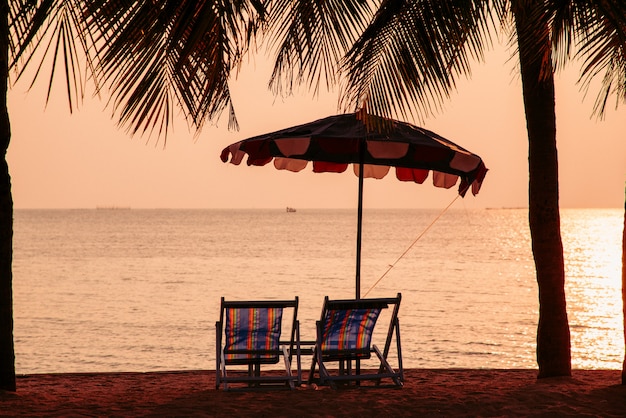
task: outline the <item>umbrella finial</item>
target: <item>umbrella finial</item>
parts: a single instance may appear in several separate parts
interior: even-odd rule
[[[394,121],[391,119],[379,116],[374,114],[370,114],[367,109],[367,105],[364,103],[362,107],[354,113],[357,120],[361,121],[364,125],[368,133],[374,132],[379,133],[388,133],[392,131],[394,126]]]

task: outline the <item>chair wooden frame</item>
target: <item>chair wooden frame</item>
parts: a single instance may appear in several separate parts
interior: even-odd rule
[[[221,300],[220,319],[216,323],[216,390],[222,385],[224,390],[239,389],[278,388],[293,388],[302,383],[299,322],[297,318],[299,298],[291,300],[239,301],[226,301],[222,296]],[[278,342],[277,348],[265,349],[253,348],[249,349],[233,348],[226,347],[229,336],[226,335],[229,310],[266,310],[270,308],[280,309],[281,317],[277,324]],[[284,375],[279,375],[267,372],[261,373],[261,365],[278,364],[280,355],[284,359]],[[289,318],[283,318],[285,311],[290,311],[294,312],[287,340],[280,339],[282,324]],[[247,366],[247,373],[240,369],[227,371],[227,366],[243,366]],[[296,360],[296,373],[294,374],[292,368],[292,363],[294,356]],[[231,385],[236,383],[245,385]]]
[[[376,386],[381,386],[381,380],[388,378],[393,382],[391,386],[402,387],[404,379],[398,313],[402,296],[399,292],[395,298],[388,298],[339,300],[330,300],[326,295],[324,302],[321,318],[316,324],[317,329],[312,364],[307,384],[311,384],[315,381],[320,384],[329,384],[332,388],[336,388],[338,383],[347,384],[354,383],[359,386],[365,380],[374,381]],[[368,309],[380,311],[389,307],[393,305],[386,341],[382,352],[378,347],[369,340],[361,348],[333,349],[324,348],[325,330],[332,326],[332,317],[329,312],[364,310]],[[367,373],[361,373],[360,366],[361,360],[370,358],[373,352],[380,363],[377,371],[371,371]],[[397,372],[389,363],[388,358],[394,337],[395,337],[398,368]],[[332,362],[338,362],[338,369],[336,373],[331,373],[327,364]],[[377,313],[371,332],[378,317]],[[318,368],[318,378],[314,377]],[[356,365],[353,369],[352,365],[353,360]]]

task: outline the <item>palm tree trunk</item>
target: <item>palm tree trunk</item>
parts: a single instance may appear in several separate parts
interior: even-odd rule
[[[1,0],[0,5],[0,150],[1,157],[0,162],[0,389],[11,391],[16,391],[15,361],[13,335],[12,269],[13,214],[13,206],[11,190],[11,185],[6,155],[10,139],[10,127],[7,104],[8,66],[8,0]]]
[[[624,327],[624,341],[626,344],[626,184],[624,187],[624,229],[622,229],[622,308]],[[626,351],[624,354],[624,363],[622,363],[622,385],[626,385]]]
[[[529,220],[533,254],[535,262],[539,295],[539,319],[537,337],[537,360],[539,368],[538,378],[557,376],[571,376],[571,345],[564,286],[565,282],[563,249],[560,231],[559,201],[554,78],[551,60],[551,47],[548,26],[540,17],[533,15],[533,1],[513,2],[517,34],[529,146]]]

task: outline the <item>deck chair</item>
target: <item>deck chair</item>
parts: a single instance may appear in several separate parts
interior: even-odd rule
[[[293,300],[251,301],[226,301],[222,296],[220,318],[216,325],[216,390],[223,384],[224,390],[234,389],[273,388],[285,387],[294,389],[295,384],[301,384],[302,380],[299,335],[299,323],[297,318],[298,306],[298,296]],[[261,370],[262,365],[273,365],[278,364],[282,355],[285,370],[280,374],[280,370]],[[289,329],[286,340],[280,339],[284,322]],[[296,374],[292,370],[292,361],[296,357]],[[288,311],[292,312],[291,322],[287,325],[289,318],[284,313]]]
[[[312,363],[308,383],[312,384],[316,378],[316,370],[318,370],[317,382],[336,388],[338,383],[345,385],[353,384],[360,385],[362,381],[372,381],[379,387],[382,379],[391,379],[391,386],[402,386],[404,381],[398,314],[402,294],[398,293],[396,298],[360,299],[356,300],[330,300],[325,297],[321,318],[318,322]],[[390,322],[383,351],[371,344],[374,328],[382,310],[387,308],[393,306]],[[398,371],[394,370],[388,360],[392,342],[395,338],[396,345],[397,363]],[[361,372],[361,361],[372,358],[372,353],[376,354],[374,367],[369,366],[366,373]],[[329,363],[338,363],[338,368],[331,373]]]

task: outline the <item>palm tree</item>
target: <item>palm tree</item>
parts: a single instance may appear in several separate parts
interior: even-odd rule
[[[560,225],[554,79],[555,71],[575,56],[583,61],[581,80],[587,88],[598,75],[603,79],[595,110],[601,116],[609,98],[613,93],[619,102],[626,98],[626,2],[598,0],[381,0],[365,29],[361,30],[369,2],[355,1],[273,1],[270,26],[278,29],[274,41],[278,48],[277,60],[271,86],[277,92],[290,92],[293,78],[317,88],[324,76],[332,75],[340,68],[344,77],[343,109],[365,109],[372,114],[389,117],[426,116],[438,110],[449,96],[459,75],[469,75],[472,61],[481,59],[497,31],[507,32],[516,48],[523,91],[529,146],[529,220],[539,293],[539,317],[537,340],[538,377],[571,376],[571,346],[564,288],[565,278]],[[334,58],[345,52],[341,68],[334,67]],[[348,42],[355,33],[359,36],[355,43]]]
[[[15,391],[15,378],[13,332],[12,295],[12,261],[13,209],[10,178],[6,158],[6,152],[8,148],[10,137],[10,129],[7,105],[8,61],[8,41],[9,37],[8,18],[8,4],[7,0],[1,0],[0,7],[0,48],[2,52],[0,56],[0,151],[2,155],[0,174],[0,389]]]
[[[181,109],[190,124],[199,130],[206,121],[217,119],[228,108],[229,128],[237,128],[237,121],[230,97],[228,80],[260,30],[265,12],[262,2],[254,0],[220,1],[143,0],[47,0],[1,0],[0,43],[0,73],[2,96],[0,107],[0,197],[0,389],[16,391],[13,333],[12,296],[12,233],[13,207],[9,172],[5,156],[10,142],[10,128],[6,102],[6,95],[10,68],[17,77],[23,76],[25,69],[36,65],[36,75],[44,74],[48,64],[50,72],[48,95],[59,66],[64,70],[61,74],[66,86],[70,112],[76,108],[85,94],[88,80],[92,83],[97,94],[105,92],[112,97],[111,105],[118,116],[118,123],[133,133],[156,133],[157,138],[165,138],[176,107]]]

